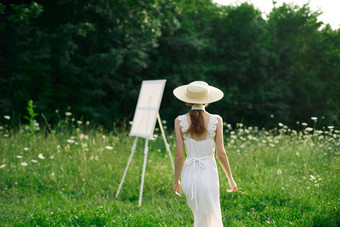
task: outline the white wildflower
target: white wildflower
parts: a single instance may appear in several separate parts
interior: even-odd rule
[[[34,129],[35,131],[39,131],[40,130],[40,126],[38,122],[34,121]]]
[[[10,120],[10,116],[6,115],[3,117],[8,120]]]
[[[162,120],[162,123],[165,124],[168,122],[166,120]]]
[[[53,173],[52,171],[51,176],[55,176],[54,171]]]
[[[45,159],[45,158],[41,152],[38,156],[39,159]]]
[[[3,168],[7,165],[4,164],[3,163],[0,167],[1,170]]]
[[[278,123],[279,126],[282,127],[283,127],[283,124],[282,123]]]
[[[17,155],[19,156],[15,156],[20,159],[24,157],[20,155]]]
[[[297,154],[295,155],[300,156],[300,153],[298,152],[295,153]]]
[[[54,159],[54,156],[52,155],[51,154],[50,159]]]
[[[313,180],[317,179],[312,175],[310,175],[310,179]]]
[[[334,126],[328,126],[328,129],[334,129]]]
[[[133,121],[129,121],[129,124],[132,125],[133,123]]]
[[[67,142],[69,143],[73,143],[76,142],[72,139],[68,139]]]
[[[282,170],[280,169],[277,170],[277,175],[281,175],[282,174]]]
[[[70,112],[65,112],[66,117],[67,116],[71,116],[73,114]]]
[[[32,159],[31,162],[36,163],[39,161]]]
[[[79,137],[80,139],[84,139],[88,140],[88,135],[82,134],[80,134]]]
[[[104,139],[105,141],[106,137],[105,135],[104,135],[102,135],[102,139]]]
[[[105,146],[105,149],[110,150],[112,150],[114,148],[110,146]]]
[[[22,148],[26,151],[30,149],[27,147]]]
[[[28,164],[29,163],[23,162],[21,162],[21,166],[27,166]]]
[[[308,127],[304,129],[306,130],[305,131],[309,132],[313,131],[313,128],[309,127]]]
[[[84,122],[81,121],[79,120],[76,122],[80,125]]]
[[[308,124],[304,122],[302,122],[301,125],[303,126],[307,126]]]
[[[311,117],[311,120],[316,121],[317,121],[318,118],[316,117]]]

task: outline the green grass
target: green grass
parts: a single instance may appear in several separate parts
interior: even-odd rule
[[[142,206],[137,207],[143,161],[144,139],[140,139],[124,184],[118,199],[114,202],[114,197],[128,159],[134,138],[128,136],[127,132],[104,132],[100,129],[94,129],[89,125],[73,126],[63,123],[57,127],[55,132],[46,136],[43,131],[31,136],[27,130],[9,130],[5,125],[0,131],[0,220],[3,226],[193,226],[193,216],[184,198],[176,198],[171,191],[173,176],[170,160],[168,156],[161,136],[149,142],[149,151]],[[230,194],[225,192],[228,187],[227,180],[219,165],[222,213],[224,226],[338,226],[340,222],[339,218],[340,166],[340,133],[332,129],[325,132],[317,131],[313,134],[299,133],[283,127],[274,131],[258,131],[252,128],[244,128],[230,129],[226,128],[226,149],[235,179],[241,191]],[[174,157],[175,145],[173,135],[168,131],[167,136]],[[28,166],[22,166],[21,162],[26,162]]]

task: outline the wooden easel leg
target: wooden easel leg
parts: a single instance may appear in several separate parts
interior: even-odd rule
[[[125,177],[127,173],[127,171],[129,167],[130,163],[132,159],[132,157],[136,148],[136,144],[137,144],[138,137],[136,137],[133,144],[131,151],[130,158],[129,156],[128,162],[126,167],[122,178],[118,188],[117,192],[115,196],[115,200],[118,196],[124,181]]]
[[[144,153],[144,161],[142,175],[141,183],[140,192],[139,201],[138,206],[141,206],[142,202],[143,187],[144,183],[145,172],[147,160],[148,148],[148,139],[146,138]]]
[[[158,121],[161,131],[162,135],[165,145],[166,149],[168,152],[170,159],[173,170],[174,172],[175,170],[174,163],[171,153],[169,145],[167,142],[164,130],[162,124],[161,119],[159,113],[157,113],[157,117]]]

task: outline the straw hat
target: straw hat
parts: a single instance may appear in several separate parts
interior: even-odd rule
[[[223,98],[224,94],[221,90],[212,86],[209,86],[206,82],[202,81],[194,81],[187,85],[184,85],[180,86],[173,90],[173,94],[180,100],[187,103],[196,104],[206,104],[210,103],[215,102]]]

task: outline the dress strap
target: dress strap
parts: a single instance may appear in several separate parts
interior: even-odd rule
[[[184,140],[185,139],[189,139],[191,138],[190,134],[186,134],[185,132],[189,129],[189,124],[188,119],[186,114],[178,116],[179,121],[181,130],[183,135]]]
[[[214,139],[215,135],[216,135],[216,131],[218,120],[217,121],[218,115],[213,115],[213,113],[210,117],[207,130],[208,131],[207,135],[207,139]]]

